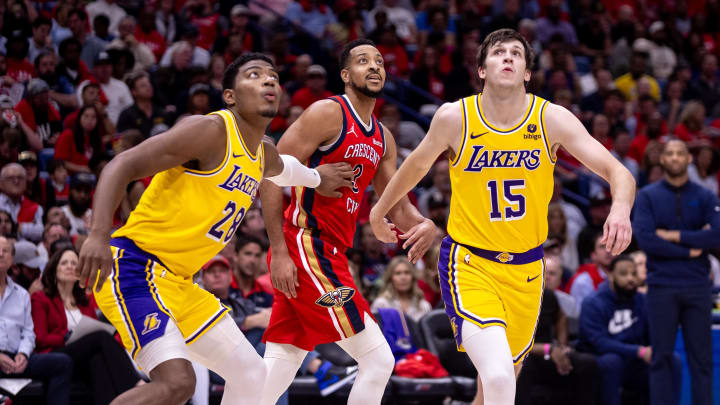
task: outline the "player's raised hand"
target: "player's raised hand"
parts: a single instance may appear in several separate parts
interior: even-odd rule
[[[337,198],[342,197],[342,192],[337,189],[344,187],[353,188],[353,170],[349,164],[344,162],[320,165],[316,168],[321,178],[321,184],[317,187],[315,189],[318,193],[324,196]]]
[[[83,244],[80,253],[77,271],[81,287],[85,288],[92,285],[97,280],[95,287],[96,292],[100,291],[103,284],[110,274],[112,267],[112,254],[109,243],[109,237],[92,233]]]
[[[373,208],[370,213],[369,220],[372,229],[377,239],[385,243],[397,243],[397,237],[394,231],[395,225],[389,222],[384,216],[380,216],[377,212],[373,206]]]
[[[622,210],[612,209],[603,227],[603,234],[601,242],[612,255],[617,255],[623,252],[630,244],[632,237],[632,229],[629,214],[629,212],[619,212]]]
[[[407,232],[398,236],[406,241],[403,244],[403,249],[407,249],[409,246],[413,246],[408,253],[408,259],[415,265],[419,259],[422,258],[427,250],[432,244],[438,232],[437,228],[431,220],[425,219],[424,221],[414,226]]]
[[[283,252],[272,250],[272,259],[270,262],[270,273],[273,286],[285,295],[288,299],[297,297],[296,289],[299,285],[297,278],[297,269],[294,264],[287,251]]]

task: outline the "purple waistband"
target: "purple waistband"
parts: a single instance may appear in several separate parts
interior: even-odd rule
[[[458,243],[449,236],[445,238],[452,243],[456,243],[461,246],[467,249],[477,256],[499,263],[505,264],[520,265],[534,262],[544,258],[544,253],[542,244],[525,252],[517,253],[495,251],[483,249]]]

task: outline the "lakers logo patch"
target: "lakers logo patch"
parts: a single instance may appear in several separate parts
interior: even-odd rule
[[[158,312],[153,313],[149,314],[145,317],[144,324],[144,328],[141,334],[144,335],[159,328],[162,320],[158,319]]]
[[[330,291],[322,295],[315,303],[320,306],[331,308],[332,307],[343,307],[345,303],[351,300],[355,293],[355,289],[348,287],[340,287],[335,290]]]
[[[533,133],[537,130],[537,126],[534,124],[528,124],[527,129],[528,132]]]
[[[514,257],[513,255],[506,252],[499,253],[496,257],[497,260],[503,263],[506,263],[512,261]]]

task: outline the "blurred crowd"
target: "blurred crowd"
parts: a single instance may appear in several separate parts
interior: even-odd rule
[[[392,131],[399,146],[399,163],[423,138],[438,105],[482,91],[476,72],[476,51],[486,34],[500,28],[516,28],[532,45],[537,58],[527,90],[573,111],[592,135],[631,171],[640,188],[663,181],[668,169],[663,157],[668,139],[681,139],[690,155],[685,165],[689,180],[718,197],[720,130],[720,21],[720,1],[602,0],[228,0],[5,0],[0,6],[0,232],[13,254],[4,269],[16,287],[49,299],[67,298],[71,292],[51,286],[62,282],[58,263],[66,252],[79,248],[88,232],[94,187],[105,165],[117,154],[165,130],[187,115],[204,114],[222,108],[222,76],[225,66],[246,51],[264,52],[274,60],[284,89],[280,110],[267,131],[276,140],[310,104],[343,91],[337,60],[343,45],[356,38],[373,38],[384,58],[388,77],[385,92],[376,105],[375,114]],[[554,192],[548,215],[549,235],[545,245],[547,290],[536,343],[527,368],[553,366],[559,375],[573,374],[582,384],[563,383],[563,389],[590,392],[607,390],[609,370],[638,368],[646,378],[652,353],[647,322],[633,323],[630,333],[609,333],[629,346],[598,345],[594,339],[603,311],[586,307],[610,305],[602,294],[640,296],[648,289],[646,263],[657,255],[657,246],[633,242],[630,255],[612,260],[600,238],[611,203],[608,184],[562,150],[558,150]],[[380,243],[367,224],[368,211],[378,196],[369,191],[363,203],[354,246],[348,253],[353,274],[374,308],[396,308],[416,322],[441,303],[436,267],[440,239],[417,265],[410,264],[401,248]],[[244,331],[266,328],[272,301],[272,289],[265,257],[269,245],[259,205],[248,212],[234,241],[197,278],[222,299],[236,301],[235,318]],[[442,158],[409,197],[443,232],[446,226],[451,195],[447,160]],[[47,346],[33,305],[34,337],[21,347],[0,342],[0,355],[39,352],[62,353],[63,340]],[[152,178],[131,182],[115,216],[115,227],[123,225]],[[688,258],[701,258],[715,284],[720,284],[720,266],[710,245],[690,252]],[[541,383],[545,373],[528,371],[521,384]],[[135,378],[116,374],[114,387],[134,385]],[[644,298],[628,307],[632,316],[643,317]],[[20,364],[7,365],[1,356],[2,374],[17,374]],[[592,353],[597,359],[580,358],[579,352]],[[96,347],[109,344],[97,337]],[[91,300],[75,307],[95,306]],[[627,355],[640,361],[627,363]]]

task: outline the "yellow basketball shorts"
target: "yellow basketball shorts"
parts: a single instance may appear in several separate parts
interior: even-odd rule
[[[544,285],[544,261],[541,247],[524,253],[516,254],[486,251],[456,243],[448,236],[443,240],[438,266],[442,296],[444,301],[446,312],[449,316],[459,351],[464,351],[462,344],[462,323],[466,321],[471,322],[482,328],[495,325],[504,327],[513,358],[514,365],[520,363],[532,348],[534,336],[541,305]],[[507,263],[514,261],[519,264]]]
[[[154,256],[138,248],[129,238],[113,238],[110,242],[114,260],[111,274],[100,291],[95,293],[95,299],[102,312],[117,329],[128,352],[135,359],[140,349],[152,341],[163,336],[168,322],[174,322],[182,334],[186,344],[191,344],[221,319],[228,310],[217,298],[194,283],[191,278],[185,278],[175,275]]]

